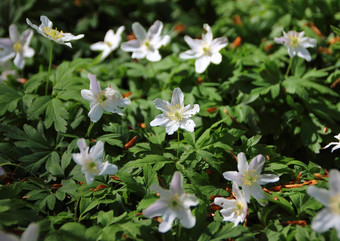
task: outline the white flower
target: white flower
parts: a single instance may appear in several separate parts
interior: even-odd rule
[[[289,31],[290,32],[286,33],[283,31],[284,36],[279,38],[273,38],[276,43],[284,44],[288,49],[289,56],[292,58],[296,55],[308,61],[312,60],[310,54],[306,48],[313,47],[315,47],[317,43],[317,40],[312,38],[304,37],[304,32]]]
[[[103,110],[108,111],[106,112],[116,113],[120,115],[124,115],[119,107],[124,107],[132,102],[127,98],[123,98],[121,94],[117,91],[109,87],[103,90],[101,90],[99,83],[96,78],[96,75],[89,74],[88,77],[90,80],[90,90],[84,90],[86,89],[81,90],[81,94],[84,99],[90,101],[90,106],[91,110],[88,114],[92,122],[97,122],[101,117],[103,113]]]
[[[137,39],[131,40],[125,43],[122,43],[121,48],[124,51],[128,52],[132,52],[132,58],[141,59],[146,58],[148,60],[153,62],[161,60],[161,56],[158,50],[161,46],[164,46],[168,44],[170,40],[170,36],[168,35],[161,36],[161,32],[163,28],[163,24],[161,21],[157,20],[150,28],[147,33],[141,24],[137,22],[133,23],[132,28],[135,35]]]
[[[123,26],[119,27],[115,35],[114,32],[112,29],[108,30],[104,38],[104,42],[99,42],[95,43],[90,46],[90,49],[96,51],[102,51],[102,53],[101,60],[105,59],[108,55],[118,47],[121,41],[121,35],[125,28],[126,27]]]
[[[80,39],[84,37],[84,34],[77,35],[75,36],[70,33],[65,33],[56,29],[53,29],[53,24],[46,16],[42,16],[40,17],[41,23],[39,27],[36,25],[31,23],[31,22],[27,17],[26,20],[27,24],[29,25],[45,37],[56,42],[57,43],[67,45],[67,46],[72,48],[71,42],[70,44],[69,41],[76,40]]]
[[[87,184],[91,184],[93,181],[95,176],[99,175],[103,175],[110,174],[112,175],[116,173],[118,169],[116,165],[108,163],[108,161],[104,162],[101,161],[103,154],[103,150],[104,146],[103,142],[99,141],[89,150],[89,148],[86,144],[85,139],[79,139],[77,142],[78,148],[79,146],[80,153],[72,154],[73,160],[78,164],[82,166],[82,171],[85,175],[85,177]]]
[[[13,235],[0,231],[0,240],[3,241],[34,241],[38,240],[39,228],[37,224],[33,223],[31,223],[23,233],[20,239]]]
[[[181,173],[177,171],[172,178],[169,190],[164,189],[159,186],[155,184],[151,186],[151,189],[159,194],[160,198],[143,212],[143,215],[149,218],[159,216],[163,216],[162,221],[159,227],[159,232],[165,233],[172,227],[172,223],[177,217],[184,228],[191,228],[195,226],[196,221],[195,217],[191,214],[190,206],[196,206],[198,203],[198,199],[193,195],[184,193],[183,184],[183,178]]]
[[[185,36],[184,39],[191,49],[179,55],[181,59],[196,59],[195,64],[195,69],[197,73],[203,73],[211,62],[215,64],[220,64],[222,60],[222,56],[219,52],[221,49],[227,46],[228,38],[224,37],[213,39],[213,35],[210,27],[208,24],[204,24],[203,27],[206,31],[206,34],[202,34],[202,39],[193,39],[189,36]]]
[[[238,168],[239,172],[233,171],[228,171],[223,173],[224,178],[236,182],[240,187],[241,185],[244,195],[245,199],[249,204],[250,200],[250,196],[252,196],[262,205],[266,205],[268,201],[263,201],[260,199],[265,199],[261,185],[272,182],[276,182],[279,181],[279,176],[272,174],[261,174],[263,166],[265,161],[265,157],[260,154],[253,158],[249,165],[248,164],[245,154],[241,152],[237,155],[238,163]]]
[[[236,227],[240,222],[243,223],[246,217],[247,213],[248,206],[243,194],[240,190],[238,186],[235,182],[233,182],[232,187],[233,192],[236,196],[236,200],[234,199],[227,199],[218,197],[214,199],[214,204],[221,206],[222,208],[220,211],[223,217],[223,221],[229,221],[234,223],[234,227]]]
[[[307,190],[308,194],[316,199],[326,207],[318,213],[314,218],[312,222],[312,229],[316,231],[321,233],[326,231],[333,227],[337,230],[338,237],[340,240],[340,172],[334,169],[329,172],[329,190],[321,189],[314,186],[310,186]]]
[[[339,142],[332,142],[325,146],[324,148],[327,148],[331,146],[331,145],[335,145],[332,149],[331,153],[332,152],[340,148],[340,132],[338,135],[334,136],[338,141]]]
[[[30,29],[25,30],[20,36],[16,26],[13,23],[9,28],[9,32],[10,38],[0,38],[0,49],[3,49],[0,53],[0,62],[5,62],[14,57],[14,63],[19,69],[23,69],[25,62],[24,58],[29,58],[33,57],[34,53],[35,53],[33,49],[29,47],[33,35],[33,31]]]
[[[4,176],[6,173],[4,169],[0,166],[0,176]]]
[[[179,128],[185,129],[190,132],[194,132],[195,122],[189,118],[199,112],[200,108],[198,104],[184,106],[184,96],[180,88],[175,88],[172,97],[171,104],[167,101],[159,99],[158,98],[154,100],[155,107],[164,113],[157,115],[155,119],[149,123],[152,126],[165,126],[167,134],[172,135]]]

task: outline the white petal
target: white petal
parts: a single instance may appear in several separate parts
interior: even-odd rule
[[[183,112],[183,113],[185,117],[185,118],[189,118],[194,115],[198,113],[200,110],[200,108],[198,104],[190,105],[192,104],[185,106]]]
[[[210,63],[210,58],[207,56],[203,56],[199,58],[195,61],[195,71],[198,73],[203,73],[209,65]]]
[[[93,93],[94,97],[101,91],[101,88],[99,83],[96,78],[96,75],[88,74],[88,77],[90,81],[90,89]]]
[[[147,53],[148,52],[143,49],[139,49],[139,50],[133,52],[131,57],[137,59],[142,59],[146,57]]]
[[[180,53],[179,57],[183,59],[195,59],[201,57],[202,55],[201,53],[193,50],[188,50],[182,53]]]
[[[11,24],[9,28],[9,32],[10,38],[13,43],[17,43],[15,42],[19,41],[20,37],[20,35],[18,31],[16,26],[13,24]]]
[[[24,44],[23,45],[27,47],[30,43],[34,33],[32,29],[26,29],[22,34],[20,37],[20,42]]]
[[[26,17],[26,21],[28,25],[32,27],[32,28],[36,30],[40,33],[41,33],[41,31],[37,25],[31,23],[31,21],[27,18]]]
[[[96,51],[103,51],[106,47],[107,49],[107,45],[103,42],[99,42],[92,44],[90,47],[91,50]]]
[[[25,61],[23,56],[22,53],[17,53],[16,58],[15,56],[14,62],[15,66],[19,68],[19,69],[23,69],[25,64]]]
[[[210,57],[210,61],[215,64],[220,64],[222,60],[222,55],[218,52],[216,53],[215,53]]]
[[[161,224],[159,226],[159,232],[164,233],[171,229],[172,225],[173,222],[176,217],[176,214],[171,209],[167,209],[163,216]]]
[[[37,224],[33,223],[31,223],[27,228],[25,231],[22,235],[20,239],[20,241],[36,241],[38,239],[39,231],[39,226]]]
[[[150,186],[150,190],[151,190],[159,194],[162,199],[167,200],[168,196],[172,195],[172,193],[168,190],[164,189],[157,184],[153,184]]]
[[[292,58],[296,55],[296,52],[293,48],[289,47],[288,48],[288,53],[291,59]]]
[[[81,95],[84,99],[89,101],[91,102],[95,100],[96,100],[96,99],[92,91],[84,89],[82,90],[81,91]]]
[[[248,170],[249,166],[248,165],[247,159],[244,153],[243,152],[239,152],[241,153],[238,153],[237,157],[238,163],[238,169],[240,173],[242,173],[247,170]]]
[[[93,106],[88,114],[88,115],[90,118],[92,122],[97,122],[101,117],[103,113],[103,108],[101,107],[99,103],[98,103]]]
[[[305,37],[303,38],[302,39],[301,46],[305,48],[311,47],[315,47],[317,44],[317,40],[312,38]]]
[[[174,132],[178,130],[179,126],[179,124],[174,121],[170,121],[166,126],[166,132],[168,135],[172,135]]]
[[[329,186],[332,193],[333,194],[335,195],[340,194],[340,172],[338,170],[332,169],[329,174]]]
[[[265,196],[264,196],[262,187],[259,185],[253,185],[249,187],[250,193],[258,202],[261,199],[265,199]]]
[[[330,196],[330,191],[325,189],[321,189],[317,187],[313,186],[309,186],[307,190],[307,193],[321,203],[326,206],[329,206]],[[337,186],[339,186],[339,183],[337,183]]]
[[[0,240],[3,241],[19,241],[19,239],[14,235],[5,233],[5,232],[0,231]]]
[[[184,106],[184,95],[180,88],[175,88],[173,92],[171,103],[172,106],[176,105],[180,105],[178,106],[182,107]]]
[[[336,215],[332,213],[331,212],[328,208],[324,208],[324,209],[317,213],[312,222],[312,228],[313,230],[321,233],[326,231],[335,226],[337,221]]]
[[[237,182],[233,182],[232,185],[232,190],[235,195],[236,195],[236,199],[238,200],[239,198],[240,200],[245,198],[243,198],[243,194],[240,190],[238,186]]]
[[[33,57],[35,53],[34,49],[30,48],[31,47],[26,47],[23,52],[24,57],[31,58]]]
[[[135,40],[131,40],[127,42],[121,44],[121,49],[124,51],[128,52],[132,52],[138,50],[141,46],[141,44],[139,40],[133,39]]]
[[[261,176],[260,174],[259,180],[259,184],[262,185],[273,182],[275,182],[279,181],[280,178],[277,175],[273,174],[262,174]]]
[[[171,182],[170,187],[170,191],[175,194],[176,193],[180,196],[184,193],[183,184],[183,178],[182,174],[178,171],[176,171],[173,176]]]
[[[193,120],[189,119],[186,119],[182,120],[180,124],[180,128],[187,130],[188,132],[192,132],[194,131],[194,127],[196,126]]]
[[[53,24],[48,18],[49,17],[43,16],[42,17],[41,15],[40,20],[45,27],[47,27],[52,28]]]
[[[261,173],[265,162],[265,157],[263,155],[259,154],[260,155],[255,156],[251,161],[249,165],[249,169],[252,170],[256,170],[255,174],[256,173],[258,176]]]
[[[161,21],[157,20],[156,20],[153,25],[149,28],[147,35],[147,38],[151,39],[154,36],[160,35],[163,28],[163,23]]]
[[[150,122],[150,126],[166,126],[167,124],[170,120],[163,115],[164,114],[159,114],[159,116],[158,114],[154,120]]]
[[[311,56],[307,49],[304,48],[300,46],[297,49],[297,55],[302,58],[307,59],[305,60],[309,62],[310,60],[311,62]]]
[[[242,182],[242,176],[239,172],[233,171],[227,171],[223,173],[223,177],[226,179],[230,181],[233,181],[236,182],[239,186]]]
[[[110,48],[105,48],[107,49],[104,49],[101,56],[101,60],[105,59],[112,51]]]
[[[9,49],[4,49],[6,50],[0,51],[0,62],[2,63],[7,61],[13,58],[14,56],[15,58],[15,52]]]
[[[189,194],[184,194],[183,202],[183,206],[185,209],[190,207],[191,206],[195,206],[199,204],[199,202],[196,196]]]
[[[117,30],[116,32],[116,36],[120,36],[123,32],[125,29],[125,27],[124,26],[120,26]]]
[[[251,195],[250,191],[250,187],[246,185],[242,185],[242,190],[244,195],[244,199],[245,199],[247,203],[250,203],[250,195]]]
[[[93,161],[99,160],[103,156],[104,146],[103,142],[102,141],[98,141],[90,150],[89,154]]]
[[[180,222],[184,228],[190,228],[194,227],[196,223],[196,219],[191,212],[191,210],[189,209],[182,212],[181,213],[181,214],[179,218],[180,220]]]
[[[169,110],[170,103],[167,101],[157,98],[154,100],[154,104],[156,108],[164,112],[168,112]]]
[[[73,160],[78,164],[82,166],[84,165],[83,160],[84,162],[83,155],[80,153],[73,153],[72,156]]]
[[[113,43],[115,39],[115,37],[114,33],[112,29],[111,29],[107,31],[104,38],[104,42],[108,42]]]
[[[166,200],[157,200],[155,203],[150,206],[145,210],[143,211],[143,215],[148,218],[151,218],[161,216],[164,214],[167,209],[167,204]]]
[[[160,55],[158,50],[153,50],[155,51],[147,51],[146,55],[146,59],[147,59],[152,62],[160,61],[161,59],[161,55]]]
[[[136,36],[138,40],[142,41],[146,39],[146,32],[144,28],[139,22],[136,22],[132,24],[132,28],[134,33]]]
[[[340,144],[337,144],[337,145],[333,147],[331,152],[332,152],[340,148]]]
[[[76,36],[70,33],[64,33],[62,39],[62,40],[67,42],[69,41],[76,40],[80,39],[84,37],[84,34],[82,34],[76,35]]]
[[[163,35],[165,36],[160,36],[159,42],[159,46],[158,48],[161,46],[166,46],[170,41],[170,36],[168,35]]]
[[[12,48],[13,42],[12,43],[11,39],[7,38],[0,38],[0,47],[3,49]]]
[[[228,39],[225,37],[219,37],[221,38],[217,38],[212,41],[211,48],[213,51],[214,52],[219,52],[220,50],[228,45]]]
[[[224,208],[225,209],[233,209],[235,208],[236,200],[232,199],[228,199],[219,197],[216,197],[214,200],[214,204],[217,205],[218,205]]]
[[[276,43],[284,44],[286,42],[286,38],[285,37],[281,37],[279,38],[275,37],[274,40]]]
[[[113,175],[118,171],[118,167],[116,165],[112,164],[107,161],[105,162],[100,164],[100,170],[101,170],[99,174],[97,175]]]
[[[204,24],[203,27],[206,31],[206,34],[202,34],[202,40],[207,43],[211,43],[213,39],[213,37],[211,29],[209,25],[208,24]]]
[[[200,48],[201,48],[202,44],[202,40],[196,39],[192,39],[191,37],[187,36],[185,36],[184,39],[187,44],[188,44],[191,49],[196,50]]]
[[[80,138],[82,139],[78,139],[77,142],[78,147],[81,152],[83,152],[87,151],[88,147],[84,138]]]
[[[95,177],[93,174],[86,172],[83,171],[85,175],[86,183],[90,185],[90,183],[91,185]]]

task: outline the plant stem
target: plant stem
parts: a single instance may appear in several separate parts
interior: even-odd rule
[[[78,208],[82,192],[85,185],[83,183],[80,191],[78,194],[77,200],[75,205],[74,216],[74,221],[77,222]]]
[[[25,167],[22,166],[17,164],[11,163],[2,163],[1,165],[0,163],[0,167],[3,166],[7,165],[19,167],[23,169],[28,172],[37,179],[39,179],[35,174]]]
[[[177,132],[178,140],[177,156],[177,160],[179,160],[179,154],[180,140],[180,131],[178,128]]]
[[[176,240],[181,240],[179,239],[181,235],[181,233],[182,225],[179,223],[178,224],[178,232]]]
[[[47,95],[48,91],[49,81],[50,71],[52,63],[53,48],[53,44],[51,39],[50,41],[50,49],[49,64],[47,77],[46,84],[45,95]]]
[[[290,60],[287,70],[285,74],[285,79],[288,75],[289,71],[290,71],[293,59],[294,58],[290,58]]]
[[[93,127],[95,123],[96,122],[91,122],[91,123],[89,127],[85,136],[85,137],[89,137],[90,134]]]

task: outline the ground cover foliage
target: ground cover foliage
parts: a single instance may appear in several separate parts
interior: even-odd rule
[[[39,224],[39,240],[310,240],[338,240],[335,228],[320,234],[311,229],[311,222],[323,205],[305,192],[310,185],[328,189],[328,170],[340,168],[339,150],[322,149],[340,132],[339,78],[340,72],[338,32],[340,16],[340,2],[336,0],[304,0],[300,1],[252,0],[229,1],[221,0],[173,1],[153,0],[138,1],[132,0],[119,1],[79,0],[72,1],[2,0],[0,4],[0,37],[8,38],[8,27],[14,23],[21,33],[28,28],[26,18],[37,24],[41,15],[47,16],[58,29],[75,34],[85,34],[84,38],[72,42],[73,49],[54,43],[52,70],[48,73],[50,41],[35,32],[30,46],[35,50],[34,58],[27,58],[24,70],[17,70],[12,62],[0,66],[2,72],[11,68],[18,71],[0,83],[0,165],[7,173],[0,178],[0,230],[19,235],[32,221]],[[218,206],[213,204],[215,197],[232,197],[232,183],[222,177],[224,172],[237,170],[237,155],[243,151],[249,161],[260,153],[266,157],[263,173],[279,175],[279,182],[264,185],[268,205],[262,207],[253,197],[249,203],[246,222],[235,227],[233,222],[224,222]],[[163,34],[170,35],[170,43],[159,50],[163,58],[155,63],[145,59],[133,60],[130,54],[118,48],[101,62],[99,53],[90,50],[90,45],[103,39],[107,30],[125,26],[121,42],[126,42],[132,34],[132,23],[139,21],[146,29],[158,19],[164,23]],[[143,217],[143,211],[158,200],[158,196],[149,188],[155,183],[167,189],[176,170],[183,175],[185,192],[197,196],[199,204],[191,208],[197,223],[192,229],[184,229],[176,219],[171,229],[165,233],[158,232],[160,219]],[[201,110],[192,118],[196,125],[194,133],[181,129],[178,143],[177,134],[167,135],[164,127],[151,127],[150,122],[161,112],[153,106],[156,98],[170,101],[173,90],[178,87],[184,92],[185,104],[199,104]],[[218,65],[211,64],[203,74],[196,74],[194,60],[179,59],[179,54],[188,49],[183,36],[200,37],[204,23],[210,24],[215,37],[228,37],[228,46],[221,50],[222,62]],[[131,100],[131,104],[124,108],[122,116],[106,112],[93,126],[88,116],[89,102],[82,98],[80,90],[89,89],[88,73],[95,74],[103,89],[110,86]],[[72,160],[72,153],[80,153],[76,142],[82,138],[91,146],[100,141],[104,143],[104,160],[117,166],[119,171],[113,175],[97,176],[91,184],[86,184],[82,168]],[[274,42],[274,38],[282,36],[283,30],[305,31],[305,35],[317,40],[317,47],[308,49],[313,59],[309,62],[295,56],[290,71],[286,74],[290,59],[286,47]]]

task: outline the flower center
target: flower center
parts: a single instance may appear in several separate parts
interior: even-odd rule
[[[294,35],[290,35],[289,37],[290,45],[293,47],[298,47],[299,43],[299,41],[298,37]]]
[[[236,206],[234,210],[235,214],[237,215],[235,216],[240,216],[243,212],[244,204],[238,201],[236,201]]]
[[[182,200],[181,202],[180,197],[176,192],[175,194],[169,197],[168,207],[169,205],[172,208],[176,209],[180,208],[181,204],[182,206]]]
[[[16,52],[20,52],[21,51],[23,47],[21,43],[19,42],[21,41],[17,41],[13,46],[13,50]]]
[[[107,96],[106,96],[104,91],[100,91],[97,95],[96,98],[98,102],[102,105],[106,105],[105,101],[108,99]]]
[[[88,159],[84,162],[86,163],[86,167],[87,171],[91,173],[96,173],[94,174],[98,173],[97,163],[92,161],[92,159]]]
[[[63,37],[63,31],[58,31],[56,27],[56,29],[52,29],[49,27],[44,27],[44,29],[43,29],[45,33],[53,39],[59,39]]]
[[[169,108],[168,116],[168,120],[169,118],[170,120],[179,122],[182,121],[184,115],[183,112],[183,107],[181,105],[177,104],[175,105],[171,105],[167,108]]]
[[[330,208],[332,212],[338,215],[340,215],[340,194],[333,196],[330,198]]]
[[[143,43],[146,48],[150,48],[150,44],[149,40],[145,40],[144,43]]]
[[[242,182],[245,184],[243,185],[250,186],[258,182],[258,175],[255,175],[256,171],[257,170],[250,170],[252,171],[247,170],[244,174],[242,178]]]
[[[204,47],[203,45],[202,51],[203,49],[203,54],[206,55],[210,55],[211,53],[211,49],[209,45],[205,45]]]
[[[109,46],[107,47],[112,47],[112,46],[111,42],[106,41],[105,44]]]

